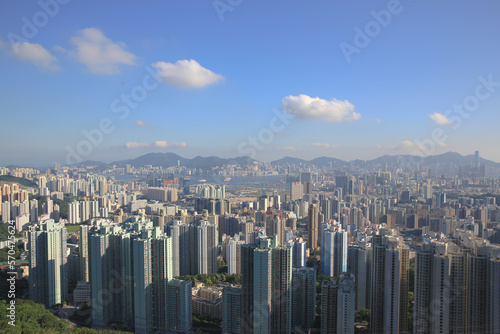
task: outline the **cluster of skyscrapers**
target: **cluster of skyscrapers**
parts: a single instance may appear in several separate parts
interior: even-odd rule
[[[115,224],[106,220],[96,220],[94,225],[82,225],[80,243],[82,271],[82,279],[90,283],[93,328],[105,328],[114,323],[134,329],[136,333],[150,333],[154,330],[172,330],[186,333],[191,327],[192,308],[191,301],[191,282],[181,281],[173,279],[173,261],[172,238],[164,233],[150,221],[141,216],[131,218],[122,224]],[[67,301],[66,230],[62,224],[47,220],[29,230],[30,270],[30,298],[49,307]]]
[[[89,222],[80,226],[78,250],[68,255],[70,246],[64,223],[60,222],[55,206],[49,198],[38,215],[38,203],[24,200],[15,205],[2,203],[2,212],[33,212],[37,219],[27,223],[30,270],[30,298],[49,307],[67,300],[69,277],[79,277],[78,300],[84,300],[87,293],[92,306],[92,319],[94,328],[116,327],[134,330],[138,333],[169,332],[187,332],[192,328],[193,298],[191,282],[175,279],[180,276],[218,273],[222,259],[229,274],[241,274],[241,285],[225,285],[217,287],[222,290],[221,325],[223,333],[290,333],[315,329],[322,333],[354,333],[355,325],[372,333],[495,333],[500,327],[500,210],[496,203],[500,186],[497,179],[475,178],[431,178],[429,169],[414,172],[390,171],[361,172],[355,175],[344,173],[302,172],[290,182],[289,194],[275,190],[240,202],[226,200],[224,186],[198,185],[194,195],[170,204],[183,189],[173,187],[185,183],[182,179],[162,187],[151,188],[143,184],[118,184],[88,175],[77,180],[55,178],[39,179],[42,188],[75,192],[81,197],[89,190],[94,199],[69,202],[69,223]],[[368,324],[355,323],[356,315],[367,311],[371,314]],[[478,189],[487,189],[488,195],[474,196]],[[114,218],[109,220],[109,208],[116,212]],[[73,263],[76,257],[79,265],[77,275]]]
[[[90,219],[100,217],[108,217],[109,212],[107,206],[102,206],[99,200],[95,200],[91,201],[75,201],[68,204],[68,224],[77,224],[88,221]]]
[[[191,328],[192,298],[190,281],[180,281],[173,278],[180,275],[217,273],[217,245],[218,231],[216,226],[206,221],[190,224],[175,221],[164,227],[165,233],[151,221],[141,216],[134,216],[119,224],[103,219],[92,219],[90,225],[80,225],[80,267],[81,279],[90,283],[90,298],[92,310],[92,323],[94,328],[107,328],[113,324],[127,328],[133,328],[136,333],[150,333],[157,330],[162,331],[186,332]],[[258,237],[251,244],[229,241],[227,249],[228,266],[235,271],[241,273],[242,283],[241,287],[229,286],[225,288],[222,327],[226,333],[291,333],[292,328],[313,328],[316,316],[316,288],[317,274],[315,269],[304,267],[306,243],[298,241],[280,244],[275,234],[273,237]],[[31,227],[29,231],[30,269],[30,295],[32,299],[49,307],[67,300],[68,277],[66,231],[64,224],[49,219]],[[335,284],[335,289],[348,289],[351,297],[349,304],[335,308],[339,314],[347,312],[354,317],[354,279],[349,278],[349,284]],[[353,330],[353,322],[345,326]],[[301,255],[302,259],[294,259],[294,249],[296,257]]]
[[[454,233],[454,242],[446,238],[427,240],[416,254],[415,281],[414,333],[432,333],[436,332],[451,333],[497,333],[500,329],[500,247],[496,245],[491,245],[481,239],[475,237],[468,231],[461,230]]]

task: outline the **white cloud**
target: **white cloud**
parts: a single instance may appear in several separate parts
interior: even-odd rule
[[[312,120],[319,119],[334,123],[341,122],[347,122],[360,119],[361,115],[358,113],[354,112],[354,106],[348,100],[340,101],[334,98],[330,101],[316,97],[315,98],[302,94],[297,96],[288,96],[282,99],[282,109],[283,111],[292,115],[299,119],[310,119]]]
[[[56,70],[60,68],[55,64],[57,62],[57,58],[52,55],[49,51],[45,49],[42,45],[33,43],[25,42],[21,42],[12,44],[12,47],[9,47],[7,43],[0,40],[0,48],[1,48],[9,52],[18,59],[20,60],[32,62],[32,63],[41,68],[51,70]]]
[[[129,149],[135,149],[147,147],[151,146],[150,144],[144,143],[131,142],[127,142],[125,145],[126,148]]]
[[[154,146],[157,147],[168,147],[168,143],[165,141],[155,141]]]
[[[128,149],[137,149],[151,147],[161,148],[174,147],[185,147],[188,145],[184,142],[175,142],[159,141],[155,141],[155,142],[151,144],[147,143],[127,142],[124,146]]]
[[[145,127],[143,126],[148,126],[148,123],[145,122],[140,120],[136,120],[135,124],[138,126]]]
[[[58,52],[65,53],[69,51],[64,48],[58,45],[56,45],[52,47],[53,50]]]
[[[437,112],[433,112],[435,113],[428,116],[437,124],[442,125],[447,125],[452,123],[453,122],[449,120],[446,115]]]
[[[185,147],[188,145],[184,142],[171,142],[169,143],[165,141],[155,141],[153,145],[155,147],[159,147],[163,148],[170,147]]]
[[[180,60],[175,63],[159,62],[153,63],[152,66],[157,69],[158,76],[167,83],[176,86],[183,88],[200,88],[223,81],[225,78],[221,75],[213,72],[203,67],[196,61],[191,59],[192,60]]]
[[[88,28],[78,31],[77,35],[71,38],[71,43],[77,48],[70,52],[77,60],[87,66],[92,74],[116,74],[120,73],[119,65],[136,65],[137,57],[131,53],[125,50],[125,44],[121,42],[114,42],[108,38],[99,30],[95,28]]]
[[[276,148],[280,151],[288,151],[293,152],[297,151],[297,148],[293,146],[288,146],[286,147],[282,147]]]
[[[340,147],[340,145],[331,144],[323,143],[312,143],[312,146],[316,147],[320,147],[325,149],[329,149],[336,148]]]
[[[424,148],[421,144],[415,143],[411,141],[407,140],[405,141],[403,141],[400,145],[395,148],[398,149],[402,149],[406,151],[421,150]]]

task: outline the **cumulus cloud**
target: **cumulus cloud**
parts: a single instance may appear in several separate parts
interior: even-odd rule
[[[42,45],[33,43],[25,42],[21,42],[15,43],[10,46],[7,43],[0,40],[0,48],[6,50],[6,52],[10,53],[19,60],[28,61],[39,67],[43,69],[50,70],[56,70],[60,68],[56,64],[57,58],[52,55],[49,51],[45,49]]]
[[[185,147],[188,145],[184,142],[171,142],[169,143],[165,141],[155,141],[153,145],[155,147],[165,148],[168,147]]]
[[[312,146],[316,147],[320,147],[325,149],[329,149],[336,148],[340,147],[340,145],[331,144],[323,143],[312,143]]]
[[[395,148],[398,149],[402,149],[406,151],[417,150],[422,150],[423,148],[424,147],[420,144],[412,142],[413,141],[405,140],[407,141],[403,141],[400,145]]]
[[[328,100],[322,99],[318,97],[311,97],[304,94],[296,96],[288,96],[282,99],[282,110],[300,119],[312,120],[319,119],[334,123],[341,122],[347,122],[360,119],[361,115],[358,113],[354,112],[354,105],[347,100],[341,101],[336,99]]]
[[[453,122],[449,120],[446,115],[436,112],[428,116],[437,124],[442,125],[447,125],[452,123]]]
[[[152,65],[157,71],[158,77],[165,81],[166,83],[183,88],[200,88],[223,81],[225,78],[221,75],[213,72],[203,67],[196,61],[191,59],[192,60],[180,60],[175,63],[159,62],[153,63]]]
[[[108,38],[99,30],[95,28],[87,28],[77,32],[77,35],[71,38],[71,43],[75,46],[75,50],[70,52],[78,61],[87,66],[91,73],[98,74],[116,74],[120,73],[119,65],[136,65],[137,61],[137,57],[133,54],[125,50],[125,44],[121,42],[114,42]],[[63,49],[59,47],[59,50]]]
[[[135,149],[147,147],[151,146],[150,144],[144,143],[131,142],[127,142],[125,145],[126,148],[131,149]]]
[[[149,125],[145,122],[140,120],[136,120],[135,124],[138,126],[145,127],[143,126],[147,126]]]
[[[188,145],[184,142],[174,142],[160,141],[156,141],[152,144],[148,143],[128,142],[124,146],[128,149],[137,149],[151,147],[159,148],[178,147],[185,147]]]

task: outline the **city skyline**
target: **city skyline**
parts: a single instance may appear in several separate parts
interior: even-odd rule
[[[31,163],[16,165],[15,163],[9,164],[7,160],[3,162],[7,166],[33,168],[40,170],[56,166],[86,166],[93,167],[117,164],[126,166],[128,164],[132,163],[132,168],[134,163],[143,168],[149,164],[141,162],[149,157],[154,156],[159,157],[166,156],[168,161],[172,160],[175,156],[191,165],[197,165],[201,168],[205,167],[206,163],[219,166],[235,164],[250,164],[254,162],[274,165],[288,162],[293,164],[302,162],[308,165],[314,165],[314,161],[318,161],[320,165],[325,165],[325,161],[334,161],[345,164],[354,163],[367,163],[371,162],[395,159],[401,162],[404,166],[412,168],[417,168],[418,164],[425,163],[426,159],[439,158],[448,163],[455,164],[449,159],[451,155],[464,160],[456,166],[476,166],[475,153],[461,155],[460,153],[450,151],[439,154],[426,156],[409,154],[401,155],[381,155],[369,160],[359,159],[344,160],[333,156],[318,156],[311,159],[302,159],[291,154],[271,161],[253,159],[247,156],[233,157],[224,158],[216,156],[193,156],[192,158],[184,156],[171,152],[151,152],[139,155],[133,156],[128,159],[121,160],[105,159],[100,161],[94,160],[74,160],[72,155],[68,165],[67,160],[55,161],[48,163]],[[481,156],[479,158],[481,164],[491,164],[495,165],[500,164],[500,162],[489,160]],[[182,160],[176,160],[170,166],[183,166]],[[467,160],[471,160],[470,164],[462,162]],[[157,165],[162,167],[162,162]],[[418,153],[421,151],[416,151],[413,153]]]
[[[497,333],[500,329],[500,152],[495,145],[500,141],[500,42],[500,1],[381,0],[377,1],[231,0],[186,1],[0,0],[0,222],[0,273],[3,279],[0,297],[0,329],[28,332],[94,333],[124,331],[140,334],[214,332],[227,334],[304,333]]]
[[[500,5],[493,1],[477,4],[461,1],[459,5],[427,1],[341,2],[319,2],[312,6],[300,2],[218,1],[189,5],[178,0],[149,7],[129,1],[103,3],[47,0],[39,3],[22,4],[7,2],[0,4],[0,69],[4,75],[0,79],[3,124],[0,153],[7,164],[25,165],[63,163],[70,149],[82,151],[82,160],[118,160],[140,156],[148,152],[172,152],[188,157],[217,155],[226,158],[247,155],[259,161],[273,161],[288,155],[308,159],[325,156],[349,160],[420,152],[427,155],[455,152],[466,155],[478,150],[485,159],[500,161],[494,143],[500,138],[494,128],[500,119],[497,111],[500,104],[500,46],[494,42],[500,27],[497,13]]]
[[[14,308],[29,299],[51,310],[62,308],[60,328],[81,323],[96,329],[122,328],[137,333],[171,330],[182,332],[201,329],[210,321],[212,327],[222,327],[222,333],[292,333],[292,329],[315,333],[355,333],[359,328],[371,333],[454,331],[489,333],[498,327],[500,291],[500,179],[486,175],[486,169],[477,153],[460,166],[442,165],[449,173],[441,174],[433,167],[403,170],[398,163],[341,164],[329,161],[312,171],[302,163],[228,165],[213,169],[186,165],[161,168],[150,161],[146,167],[134,168],[130,164],[103,168],[62,166],[41,171],[33,168],[1,167],[0,173],[5,184],[0,187],[3,257],[9,259],[3,270],[15,284],[3,305],[11,305],[18,314],[10,318],[9,325],[47,327],[47,320],[27,320],[25,308]],[[216,183],[241,178],[231,185]],[[124,181],[133,174],[143,177]],[[250,182],[247,177],[261,175]]]

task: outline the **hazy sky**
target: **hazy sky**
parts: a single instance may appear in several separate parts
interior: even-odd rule
[[[496,148],[500,139],[500,6],[499,1],[447,1],[425,0],[387,1],[223,0],[189,1],[183,0],[123,1],[42,0],[38,2],[0,1],[0,165],[60,163],[88,160],[110,161],[138,156],[148,152],[174,152],[186,157],[217,155],[223,157],[249,155],[259,160],[270,161],[286,155],[308,159],[320,156],[329,156],[345,159],[369,159],[386,154],[437,154],[450,151],[471,155],[477,148],[484,158],[500,161],[500,151]]]

